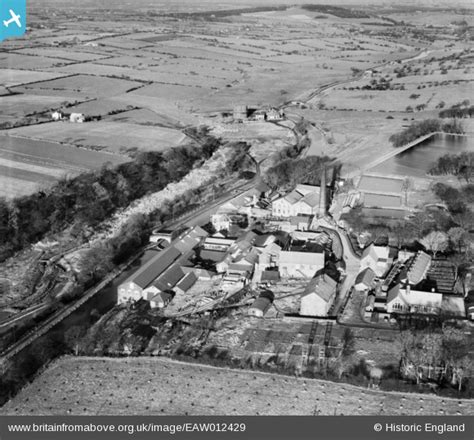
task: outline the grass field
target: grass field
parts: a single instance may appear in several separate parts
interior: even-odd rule
[[[82,149],[67,145],[60,145],[56,143],[45,142],[9,136],[0,135],[0,174],[1,178],[0,195],[8,198],[28,194],[34,191],[47,186],[63,176],[74,176],[83,172],[99,168],[106,163],[118,164],[127,161],[125,157]]]
[[[319,380],[298,378],[241,370],[232,370],[172,361],[165,358],[129,358],[125,359],[64,357],[58,360],[0,410],[1,414],[18,415],[107,415],[294,415],[310,415],[317,413],[324,415],[342,414],[347,415],[442,415],[468,415],[474,413],[474,401],[449,399],[425,394],[414,394],[374,391],[345,384],[340,384]]]
[[[186,137],[179,131],[165,127],[143,126],[134,124],[110,121],[100,121],[98,122],[88,122],[84,124],[75,124],[67,122],[58,122],[31,126],[10,130],[10,134],[29,138],[62,143],[109,151],[117,154],[132,149],[160,151],[176,145],[183,141]]]

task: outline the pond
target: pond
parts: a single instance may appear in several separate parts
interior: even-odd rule
[[[445,134],[440,134],[420,143],[405,151],[372,168],[371,171],[387,174],[393,174],[405,176],[420,177],[424,176],[432,167],[438,158],[446,154],[457,154],[467,151],[474,152],[474,138],[467,136],[460,136]]]

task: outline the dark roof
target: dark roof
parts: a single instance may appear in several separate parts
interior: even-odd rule
[[[261,247],[265,245],[267,240],[273,234],[263,234],[261,235],[260,235],[255,238],[254,245],[256,247]]]
[[[174,298],[175,294],[176,293],[171,290],[168,290],[161,292],[153,298],[155,298],[159,296],[165,303],[170,301]]]
[[[132,275],[126,282],[131,281],[143,289],[144,289],[155,279],[163,273],[181,254],[175,247],[170,247],[159,253]]]
[[[368,267],[359,273],[356,279],[355,284],[363,283],[370,288],[373,284],[375,276],[375,274],[371,268]]]
[[[264,270],[261,277],[261,281],[278,281],[280,280],[280,276],[278,271]]]
[[[200,258],[203,260],[208,260],[212,261],[216,263],[223,261],[225,258],[227,253],[223,251],[220,251],[203,249],[200,253]]]
[[[197,280],[197,278],[194,272],[190,272],[175,286],[178,288],[184,291],[185,292],[191,288],[195,283]]]
[[[153,282],[153,286],[154,286],[163,291],[173,288],[184,276],[184,273],[181,268],[177,265],[171,267],[161,276]]]
[[[264,314],[268,309],[271,306],[272,302],[269,298],[261,297],[260,295],[254,302],[251,306],[252,309],[256,309],[261,310]]]

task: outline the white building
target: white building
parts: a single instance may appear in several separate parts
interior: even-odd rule
[[[312,278],[318,270],[322,269],[325,264],[325,259],[324,252],[317,253],[309,252],[281,251],[279,258],[279,271],[281,278]]]
[[[80,113],[71,113],[70,116],[70,122],[77,123],[83,123],[85,122],[85,118],[84,114]]]
[[[408,285],[403,289],[400,284],[398,284],[388,291],[386,306],[387,305],[387,313],[409,313],[432,314],[436,314],[440,312],[442,308],[443,295],[436,292],[432,292],[418,291],[413,289]]]
[[[300,307],[300,315],[307,316],[327,316],[328,313],[334,301],[336,294],[337,282],[328,275],[326,274],[322,274],[312,279],[306,288],[304,293],[301,298]]]
[[[368,267],[371,268],[377,277],[382,277],[390,268],[393,262],[393,257],[391,249],[387,246],[378,246],[371,244],[364,250],[361,259],[361,269],[364,269]]]
[[[300,184],[292,191],[288,194],[273,201],[272,204],[272,215],[275,217],[291,217],[301,215],[315,215],[319,213],[320,203],[320,187]]]

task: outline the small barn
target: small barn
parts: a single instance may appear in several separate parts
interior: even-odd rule
[[[153,308],[163,308],[167,306],[173,299],[175,295],[175,292],[171,290],[167,290],[159,293],[153,297],[150,301],[150,307]]]
[[[272,304],[274,300],[274,293],[269,290],[264,290],[259,296],[250,307],[247,313],[251,316],[259,317],[263,318]]]

